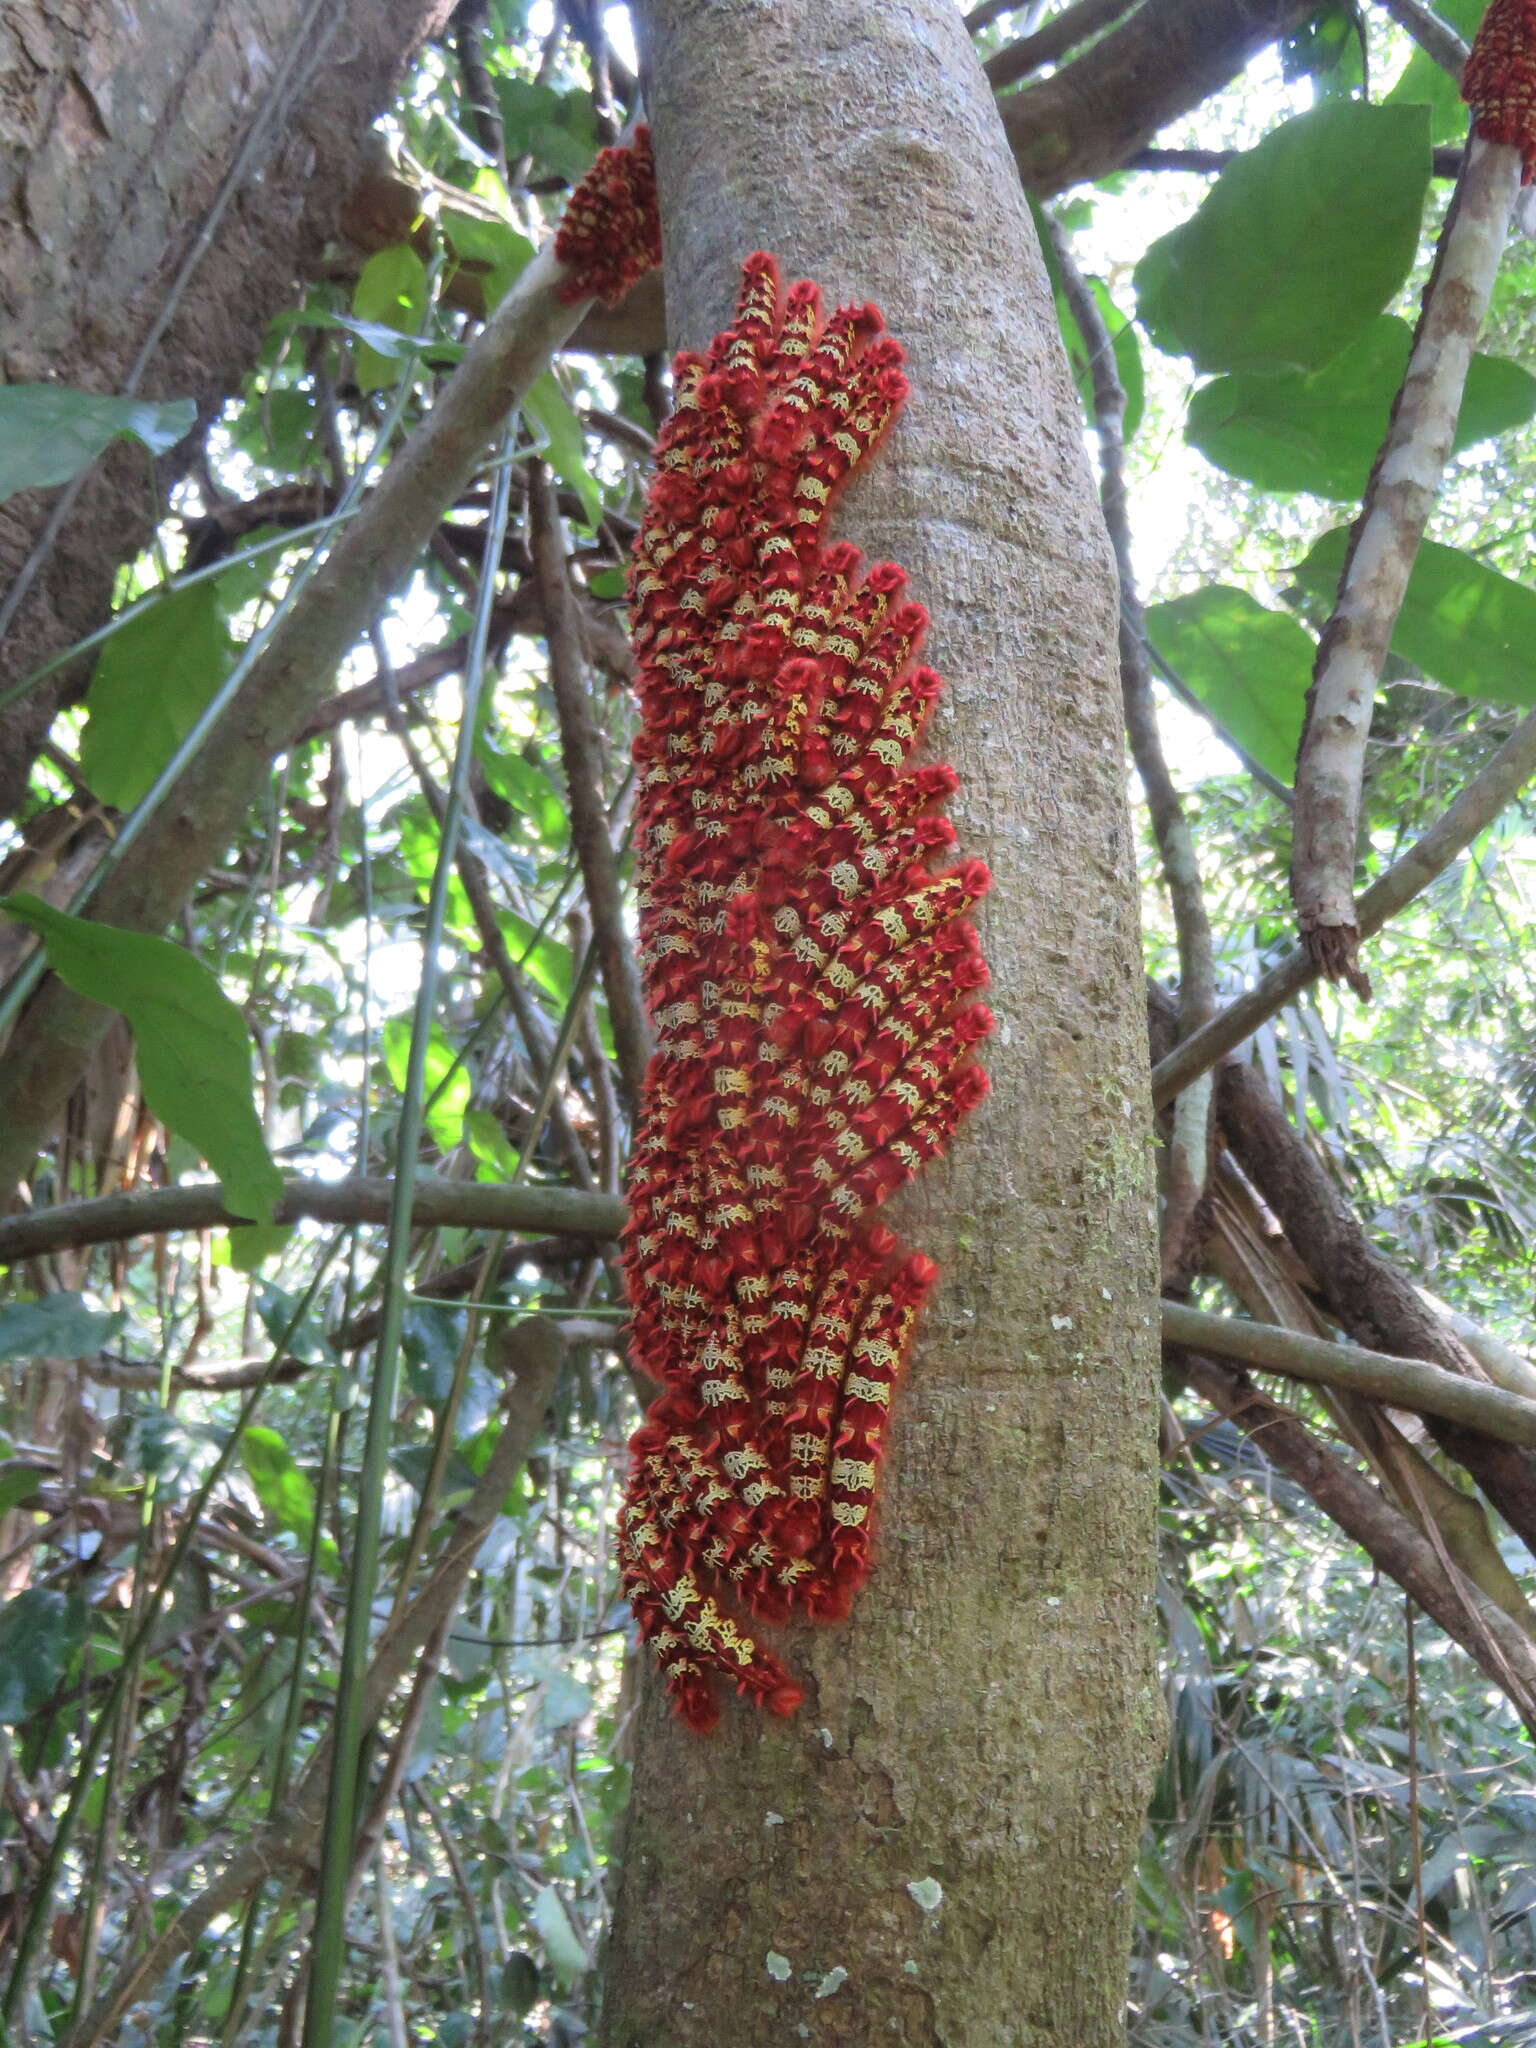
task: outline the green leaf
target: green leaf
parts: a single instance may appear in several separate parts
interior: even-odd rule
[[[532,243],[508,224],[445,208],[441,221],[444,235],[457,259],[485,265],[483,288],[486,310],[491,311],[535,253]]]
[[[595,528],[602,514],[601,490],[587,472],[584,432],[575,414],[564,397],[552,373],[545,372],[531,387],[521,405],[525,418],[543,437],[545,457],[559,478],[580,497],[590,525]]]
[[[1536,704],[1536,590],[1489,568],[1458,550],[1427,542],[1420,547],[1391,643],[1391,651],[1452,691],[1482,701],[1520,705]],[[1325,533],[1296,571],[1296,583],[1322,616],[1332,607],[1348,541],[1347,527]]]
[[[0,1724],[17,1725],[56,1693],[69,1661],[83,1639],[88,1611],[80,1594],[32,1587],[0,1607]]]
[[[1422,49],[1416,46],[1399,80],[1385,98],[1387,105],[1422,104],[1430,107],[1431,135],[1433,142],[1462,142],[1468,131],[1469,113],[1460,96],[1458,81]],[[1434,12],[1470,43],[1485,11],[1486,0],[1436,0]]]
[[[1134,273],[1141,316],[1159,347],[1188,356],[1204,371],[1317,369],[1360,333],[1403,285],[1416,253],[1430,164],[1427,111],[1421,107],[1381,107],[1352,101],[1322,105],[1288,121],[1228,166],[1193,218],[1152,244]]]
[[[477,1178],[491,1182],[508,1182],[515,1176],[520,1156],[507,1139],[495,1114],[488,1110],[469,1110],[464,1119],[464,1134],[472,1153],[482,1169]]]
[[[79,1293],[55,1292],[29,1302],[12,1303],[0,1309],[0,1360],[37,1357],[76,1358],[95,1355],[121,1331],[127,1319],[124,1311],[106,1312],[89,1309]]]
[[[0,1515],[7,1514],[38,1492],[40,1485],[57,1476],[57,1469],[32,1463],[24,1459],[7,1459],[0,1463]]]
[[[376,323],[403,336],[419,337],[427,302],[427,275],[424,263],[409,243],[399,243],[374,253],[364,265],[353,291],[352,312],[357,320]],[[396,373],[384,353],[365,340],[355,351],[355,375],[361,390],[370,391],[394,384]]]
[[[1216,585],[1150,608],[1145,616],[1149,643],[1201,702],[1214,721],[1243,751],[1284,783],[1292,780],[1316,646],[1304,629],[1288,615],[1266,609],[1241,590]]]
[[[80,768],[93,793],[105,803],[126,812],[141,800],[229,672],[237,652],[224,615],[218,577],[174,592],[130,618],[104,645],[93,672],[87,696],[87,719],[80,741]]]
[[[569,946],[549,936],[538,938],[538,928],[513,911],[503,911],[497,919],[517,964],[562,1007],[569,1003],[574,981],[575,964]]]
[[[551,1887],[541,1887],[536,1892],[530,1917],[542,1939],[548,1963],[562,1984],[568,1986],[588,1969],[587,1954],[573,1927],[560,1895]]]
[[[526,154],[570,179],[579,179],[589,167],[599,142],[588,93],[577,91],[566,92],[523,78],[499,76],[494,82],[504,124],[506,149],[510,159]]]
[[[1197,391],[1188,410],[1185,437],[1217,467],[1274,492],[1304,491],[1348,500],[1360,499],[1388,425],[1391,405],[1406,370],[1413,334],[1407,321],[1382,315],[1324,367],[1312,372],[1243,373],[1218,379]],[[1454,442],[1456,451],[1500,434],[1536,415],[1536,377],[1503,358],[1479,354],[1472,359]]]
[[[311,1482],[295,1461],[280,1433],[268,1427],[249,1424],[240,1436],[239,1457],[265,1512],[278,1526],[306,1542],[314,1525],[315,1497]]]
[[[24,489],[44,488],[68,482],[87,468],[114,439],[136,438],[155,455],[166,452],[194,428],[197,407],[191,399],[154,403],[137,399],[106,397],[59,385],[18,383],[0,386],[0,500]]]
[[[224,1203],[234,1214],[269,1224],[282,1190],[281,1174],[269,1156],[253,1103],[250,1036],[242,1012],[224,993],[211,971],[191,954],[166,940],[72,917],[27,894],[0,898],[0,907],[43,936],[51,969],[78,994],[122,1012],[134,1034],[141,1085],[149,1111],[196,1148],[223,1184]]]
[[[437,1024],[431,1026],[426,1057],[426,1126],[433,1141],[443,1154],[453,1149],[463,1136],[464,1118],[472,1097],[472,1080],[466,1068],[457,1061],[456,1050]],[[385,1064],[397,1094],[404,1094],[412,1029],[412,1017],[407,1014],[388,1019],[382,1031],[382,1050]]]
[[[294,1226],[248,1224],[230,1230],[227,1234],[228,1263],[233,1269],[248,1274],[256,1272],[267,1260],[280,1254],[294,1236]]]
[[[541,1992],[540,1975],[532,1957],[523,1951],[515,1951],[502,1966],[498,1981],[498,1996],[501,2006],[514,2018],[523,2018],[538,2001]]]
[[[476,751],[489,786],[528,821],[541,845],[561,849],[569,842],[569,822],[565,803],[542,767],[519,754],[498,752],[487,739],[481,738]]]

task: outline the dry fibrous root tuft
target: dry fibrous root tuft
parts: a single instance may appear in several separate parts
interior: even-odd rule
[[[936,1268],[872,1220],[871,1211],[941,1149],[987,1087],[973,1054],[992,1019],[970,996],[987,978],[969,911],[990,880],[980,861],[934,868],[955,834],[936,808],[957,786],[949,767],[907,765],[941,685],[915,658],[929,619],[905,594],[904,571],[822,537],[836,491],[884,435],[907,393],[901,351],[868,304],[823,314],[814,284],[783,285],[772,257],[747,259],[736,320],[704,353],[677,359],[676,394],[629,575],[641,719],[636,845],[643,980],[657,1037],[631,1169],[625,1251],[637,1364],[665,1389],[635,1437],[620,1542],[625,1587],[682,1715],[697,1728],[714,1724],[722,1681],[781,1714],[795,1709],[801,1690],[746,1619],[841,1618],[869,1569],[875,1487],[894,1389]]]

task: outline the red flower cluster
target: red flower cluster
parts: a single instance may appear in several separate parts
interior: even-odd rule
[[[749,257],[736,319],[703,356],[685,354],[628,580],[642,722],[636,837],[643,975],[657,1038],[632,1165],[625,1250],[637,1363],[665,1388],[636,1437],[619,1541],[625,1588],[686,1720],[712,1726],[722,1677],[776,1712],[792,1712],[801,1691],[739,1616],[841,1618],[869,1569],[873,1497],[893,1389],[935,1269],[867,1215],[939,1150],[987,1088],[972,1053],[992,1018],[968,998],[987,978],[968,910],[989,884],[982,862],[933,871],[954,830],[934,809],[957,785],[947,766],[906,767],[941,684],[913,662],[928,615],[903,595],[904,571],[821,539],[834,493],[880,439],[907,394],[901,352],[872,306],[842,308],[824,320],[814,285],[782,286],[772,257]]]
[[[1521,182],[1529,184],[1536,176],[1536,0],[1491,0],[1475,38],[1463,75],[1461,96],[1472,107],[1474,131],[1486,140],[1515,147],[1521,152],[1524,168]]]
[[[561,297],[568,303],[594,295],[606,305],[614,305],[661,260],[660,224],[650,132],[644,125],[636,127],[630,145],[604,148],[569,198],[556,235],[555,255],[575,273],[561,288]]]

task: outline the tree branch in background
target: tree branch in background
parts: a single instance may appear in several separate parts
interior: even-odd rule
[[[1125,15],[1137,0],[1075,0],[1041,28],[991,55],[982,68],[995,91],[1002,91],[1043,66],[1056,61]]]
[[[175,917],[205,869],[217,858],[295,731],[322,706],[341,661],[409,575],[444,511],[462,492],[495,431],[576,325],[584,306],[560,299],[565,268],[545,249],[528,264],[441,390],[432,409],[392,461],[323,564],[276,627],[234,704],[91,906],[97,920],[127,929],[159,932]],[[0,1187],[15,1186],[50,1133],[112,1013],[82,1001],[50,976],[17,1027],[0,1078]]]
[[[1449,456],[1471,359],[1502,254],[1523,167],[1518,149],[1473,135],[1445,222],[1401,389],[1349,543],[1335,605],[1320,640],[1297,762],[1291,888],[1302,943],[1329,979],[1346,982],[1365,1001],[1371,986],[1358,960],[1360,933],[1354,894],[1361,784],[1376,690],[1414,562]]]
[[[1394,1357],[1252,1320],[1206,1314],[1167,1299],[1161,1305],[1163,1342],[1177,1347],[1192,1348],[1292,1378],[1340,1388],[1413,1412],[1462,1424],[1511,1444],[1536,1446],[1536,1402],[1421,1360]]]
[[[1370,938],[1428,887],[1513,800],[1536,771],[1536,714],[1528,714],[1434,824],[1358,899],[1359,938]],[[1299,946],[1285,956],[1251,988],[1156,1064],[1152,1077],[1154,1105],[1160,1108],[1188,1086],[1190,1081],[1236,1048],[1306,986],[1318,979],[1321,970]]]
[[[1457,32],[1421,0],[1380,0],[1385,12],[1406,31],[1415,42],[1459,84],[1470,51],[1469,46]]]
[[[1260,49],[1300,27],[1316,10],[1315,0],[1146,0],[1078,57],[1045,80],[999,99],[999,110],[1025,186],[1042,198],[1120,167],[1163,128],[1230,83]]]
[[[1184,808],[1167,766],[1156,715],[1142,607],[1135,582],[1124,464],[1125,395],[1118,375],[1111,337],[1092,289],[1076,263],[1068,236],[1048,213],[1044,216],[1067,302],[1088,355],[1101,467],[1101,504],[1116,563],[1119,587],[1119,660],[1124,717],[1132,755],[1145,794],[1174,919],[1180,967],[1180,1034],[1186,1037],[1209,1020],[1216,1003],[1214,947],[1196,850]],[[1176,1102],[1168,1149],[1162,1236],[1162,1264],[1165,1283],[1190,1270],[1199,1235],[1197,1217],[1207,1179],[1211,1090],[1207,1077],[1199,1076]]]
[[[593,722],[590,694],[554,492],[543,463],[530,464],[529,508],[531,549],[548,646],[550,681],[559,719],[573,842],[582,873],[622,1081],[633,1117],[652,1048],[633,945],[624,924],[622,888],[609,830],[602,749]]]
[[[1273,1466],[1301,1486],[1319,1509],[1430,1615],[1509,1699],[1536,1737],[1536,1652],[1517,1624],[1458,1573],[1453,1579],[1430,1541],[1361,1474],[1320,1443],[1299,1417],[1261,1393],[1243,1374],[1195,1351],[1181,1350],[1178,1359],[1191,1386],[1249,1436]]]
[[[0,1264],[144,1236],[217,1227],[239,1228],[244,1221],[224,1207],[222,1186],[215,1182],[113,1196],[0,1218]],[[627,1214],[618,1197],[561,1187],[535,1187],[452,1181],[423,1176],[416,1181],[411,1222],[420,1226],[539,1232],[602,1242],[617,1240]],[[280,1224],[309,1219],[342,1224],[387,1222],[392,1182],[385,1179],[354,1177],[330,1181],[288,1178],[273,1219]]]

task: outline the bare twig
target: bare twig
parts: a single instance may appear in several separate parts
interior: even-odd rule
[[[549,675],[559,718],[573,842],[581,869],[623,1083],[632,1115],[637,1105],[650,1053],[650,1039],[633,944],[624,926],[622,891],[609,830],[601,750],[592,719],[590,697],[554,491],[542,463],[530,466],[529,506],[530,542],[549,650]]]
[[[1463,789],[1439,820],[1365,892],[1357,904],[1360,939],[1373,935],[1419,895],[1494,820],[1536,771],[1536,713],[1530,713],[1519,723],[1496,753]],[[1242,1042],[1320,974],[1320,969],[1299,946],[1270,969],[1252,989],[1237,999],[1157,1064],[1152,1075],[1154,1104],[1160,1107]]]
[[[995,91],[1002,91],[1048,63],[1054,62],[1129,12],[1136,0],[1075,0],[1037,31],[1003,48],[987,60],[983,68]]]
[[[1441,1416],[1509,1443],[1536,1446],[1536,1402],[1416,1359],[1398,1358],[1250,1320],[1205,1314],[1176,1302],[1162,1302],[1163,1342],[1195,1349],[1289,1377],[1344,1388],[1416,1413]]]
[[[222,1186],[215,1182],[112,1196],[0,1219],[0,1264],[149,1235],[242,1224],[224,1205]],[[613,1196],[559,1187],[512,1187],[420,1177],[414,1190],[413,1224],[548,1233],[606,1242],[617,1238],[625,1220],[624,1204]],[[327,1181],[287,1178],[274,1220],[282,1224],[304,1218],[340,1223],[384,1223],[387,1219],[391,1183],[386,1179],[356,1177]]]
[[[1142,606],[1135,582],[1124,466],[1125,393],[1118,377],[1111,337],[1094,293],[1076,263],[1068,236],[1050,215],[1045,216],[1066,299],[1088,354],[1101,465],[1101,504],[1116,563],[1120,594],[1119,645],[1123,707],[1130,748],[1146,797],[1174,919],[1180,963],[1180,1033],[1186,1037],[1210,1019],[1216,1000],[1214,947],[1192,832],[1166,762],[1156,715]],[[1199,1076],[1177,1101],[1169,1143],[1163,1225],[1163,1267],[1166,1280],[1187,1269],[1198,1235],[1197,1216],[1207,1178],[1210,1089]]]
[[[1377,685],[1423,533],[1448,459],[1473,350],[1499,264],[1521,175],[1520,151],[1473,136],[1445,223],[1403,383],[1351,537],[1334,609],[1321,638],[1298,759],[1291,884],[1301,940],[1324,973],[1368,1000],[1371,986],[1357,959],[1360,934],[1353,889],[1362,773]]]

